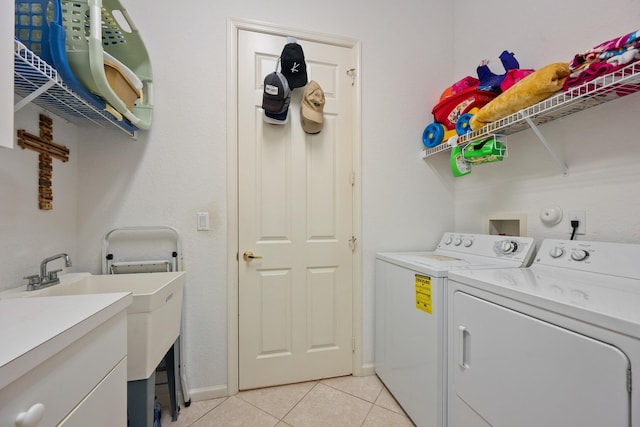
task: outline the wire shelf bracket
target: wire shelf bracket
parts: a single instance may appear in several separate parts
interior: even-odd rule
[[[523,118],[547,150],[551,156],[558,165],[563,175],[568,175],[568,169],[566,165],[563,160],[559,157],[555,151],[541,132],[536,124],[527,116],[521,111]]]

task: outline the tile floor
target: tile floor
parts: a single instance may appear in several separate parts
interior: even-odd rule
[[[177,422],[172,422],[167,408],[163,408],[162,427],[236,427],[378,427],[413,427],[413,424],[378,378],[374,376],[356,377],[349,376],[246,391],[230,397],[194,402],[188,407],[182,406]]]

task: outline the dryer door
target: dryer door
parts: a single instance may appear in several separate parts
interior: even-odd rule
[[[449,330],[453,351],[449,359],[450,373],[453,378],[450,406],[460,412],[451,414],[452,425],[457,425],[455,420],[468,419],[470,413],[479,418],[475,424],[465,420],[466,425],[486,425],[480,418],[492,426],[545,427],[589,426],[628,427],[630,423],[629,394],[627,390],[627,374],[630,364],[625,354],[613,346],[459,291],[454,294],[452,323]]]

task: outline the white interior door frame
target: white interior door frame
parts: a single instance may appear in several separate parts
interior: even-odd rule
[[[227,353],[227,393],[232,396],[239,391],[238,376],[239,371],[238,358],[239,331],[238,326],[238,233],[239,229],[238,212],[238,109],[237,94],[238,90],[237,63],[238,32],[242,30],[282,36],[290,36],[300,40],[306,40],[349,48],[354,51],[356,72],[352,74],[356,88],[356,97],[354,101],[353,122],[353,167],[354,173],[353,210],[353,229],[356,240],[353,269],[353,330],[355,349],[353,353],[353,375],[361,375],[369,372],[363,367],[362,356],[362,254],[361,246],[362,212],[361,196],[362,192],[361,139],[361,46],[358,40],[288,28],[260,22],[233,18],[229,18],[227,27],[228,31],[227,64],[227,263],[227,321],[228,332]]]

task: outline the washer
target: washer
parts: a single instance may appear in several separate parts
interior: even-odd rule
[[[497,269],[458,271],[450,273],[448,291],[448,422],[451,427],[509,426],[530,427],[640,427],[640,326],[640,245],[615,243],[572,241],[547,239],[543,241],[531,267],[522,269]]]
[[[446,426],[446,292],[447,278],[450,271],[473,268],[506,268],[527,265],[534,251],[533,238],[453,233],[449,232],[444,234],[435,250],[420,252],[378,253],[376,259],[375,348],[375,365],[376,373],[416,425],[420,427]]]

